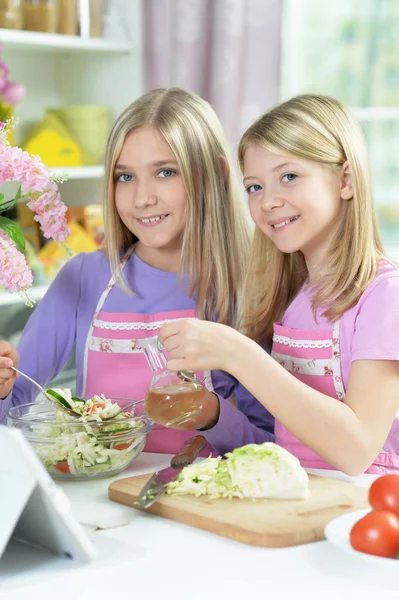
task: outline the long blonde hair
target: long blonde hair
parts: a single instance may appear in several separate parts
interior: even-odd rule
[[[208,103],[195,94],[176,88],[151,90],[127,107],[117,120],[110,134],[105,155],[105,170],[103,196],[106,252],[117,284],[126,292],[132,293],[123,277],[120,263],[121,255],[138,240],[122,222],[116,209],[114,198],[114,169],[125,139],[129,132],[144,126],[153,126],[158,130],[176,157],[188,197],[187,221],[183,235],[180,272],[190,276],[189,297],[195,294],[198,317],[208,319],[215,317],[222,323],[234,324],[239,293],[243,283],[250,245],[250,230],[249,219],[230,157],[222,127],[215,113]]]
[[[333,242],[326,262],[316,281],[317,287],[313,299],[313,310],[325,306],[324,314],[332,323],[357,302],[360,296],[375,277],[379,259],[384,255],[373,204],[372,187],[365,142],[360,127],[356,121],[336,99],[319,95],[302,95],[282,103],[259,118],[244,134],[239,145],[239,161],[242,170],[245,152],[249,145],[259,146],[277,154],[300,157],[321,163],[331,168],[337,168],[348,161],[349,170],[354,197],[348,202],[340,227]],[[290,303],[307,279],[308,273],[303,255],[300,251],[284,255],[260,230],[256,230],[253,242],[249,269],[240,319],[241,329],[255,340],[269,343],[272,337],[273,323],[280,320]]]

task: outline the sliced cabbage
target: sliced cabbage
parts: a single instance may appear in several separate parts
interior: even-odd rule
[[[133,414],[121,413],[117,421],[101,423],[101,415],[93,422],[92,418],[88,419],[83,415],[79,418],[70,415],[61,410],[55,410],[55,420],[42,425],[35,433],[35,438],[31,440],[39,457],[49,471],[57,473],[59,463],[68,463],[69,473],[74,475],[113,471],[121,468],[127,464],[140,445],[144,446],[146,435],[140,435],[140,429],[145,428],[146,422],[142,419],[132,420],[127,418]],[[105,405],[115,407],[119,413],[118,405],[113,405],[110,400],[105,399]],[[95,403],[100,398],[95,396],[88,402]],[[66,393],[68,401],[74,402]],[[65,393],[69,390],[56,390]],[[103,411],[102,416],[107,416]],[[102,403],[104,398],[100,397]]]
[[[189,494],[197,496],[207,495],[213,498],[221,497],[255,498],[305,499],[309,497],[309,480],[306,472],[302,467],[298,459],[282,447],[270,442],[260,444],[249,444],[226,454],[226,459],[219,458],[209,458],[184,468],[175,480],[168,485],[167,494]]]
[[[113,402],[103,394],[94,396],[86,401],[73,397],[70,389],[66,388],[63,389],[55,388],[47,391],[50,392],[55,393],[55,397],[59,396],[65,401],[64,405],[71,408],[75,412],[81,415],[78,419],[82,421],[96,421],[100,422],[104,419],[109,419],[120,414],[122,416],[126,413],[120,413],[120,408],[118,404]]]
[[[231,479],[226,462],[219,457],[205,459],[201,462],[189,465],[183,469],[177,478],[168,485],[167,494],[180,494],[182,495],[191,494],[196,496],[207,495],[214,497],[231,497]]]

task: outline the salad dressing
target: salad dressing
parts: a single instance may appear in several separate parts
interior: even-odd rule
[[[166,427],[176,427],[198,414],[204,403],[204,398],[206,391],[204,387],[196,383],[182,382],[178,382],[174,385],[167,386],[153,389],[150,388],[146,396],[144,405],[147,415],[154,421]]]
[[[192,371],[183,371],[176,373],[169,371],[167,367],[167,361],[157,336],[140,339],[140,345],[152,370],[153,374],[145,400],[145,410],[149,417],[154,421],[167,427],[173,427],[177,429],[201,413],[204,403],[206,389]]]

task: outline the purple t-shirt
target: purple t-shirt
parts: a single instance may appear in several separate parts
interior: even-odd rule
[[[341,371],[344,387],[346,391],[351,363],[357,360],[365,359],[384,360],[399,360],[399,268],[391,263],[382,261],[377,276],[362,295],[356,305],[344,313],[341,318],[339,331],[340,343]],[[305,286],[295,298],[287,310],[282,320],[282,324],[287,327],[304,330],[315,330],[332,329],[333,325],[322,315],[323,309],[316,310],[316,321],[311,308],[313,289]]]
[[[84,349],[91,321],[99,299],[111,277],[110,266],[102,251],[83,253],[73,258],[65,265],[51,285],[48,291],[29,319],[18,347],[21,355],[20,368],[43,386],[47,385],[63,368],[74,347],[76,352],[76,393],[81,396],[83,384]],[[203,433],[211,445],[221,454],[247,443],[261,443],[274,440],[274,419],[267,410],[229,374],[215,370],[212,374],[213,387],[220,399],[220,417],[215,427]],[[131,296],[115,286],[105,302],[104,311],[118,313],[137,313],[154,314],[170,311],[195,309],[195,299],[187,296],[187,281],[183,277],[181,281],[176,273],[161,271],[146,264],[133,253],[125,265],[124,276],[129,286],[134,290],[135,294]],[[0,401],[0,422],[5,422],[7,410],[12,406],[33,401],[37,394],[36,388],[23,377],[16,379],[12,392],[4,401]],[[225,400],[235,394],[237,409]]]

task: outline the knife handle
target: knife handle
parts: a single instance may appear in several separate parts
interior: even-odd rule
[[[184,443],[183,450],[179,455],[174,456],[171,462],[171,466],[174,468],[181,468],[191,463],[196,459],[199,454],[205,447],[207,442],[205,438],[201,435],[197,435],[189,439]]]

